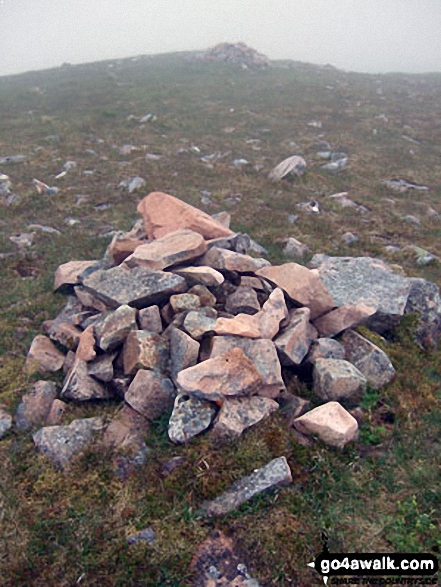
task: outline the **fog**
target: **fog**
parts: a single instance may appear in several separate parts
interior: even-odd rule
[[[392,71],[415,72],[441,71],[441,0],[56,0],[0,0],[0,75],[58,66],[65,62],[80,63],[145,54],[204,49],[223,41],[243,41],[273,59],[290,59],[320,64],[329,63],[341,69],[371,73]]]

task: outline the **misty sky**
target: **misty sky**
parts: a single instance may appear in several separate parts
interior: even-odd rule
[[[441,71],[441,0],[0,0],[0,75],[58,66],[63,62],[78,63],[136,55],[207,48],[221,41],[243,41],[274,59],[284,58],[321,64],[329,63],[343,69],[365,72],[407,71],[412,72]]]

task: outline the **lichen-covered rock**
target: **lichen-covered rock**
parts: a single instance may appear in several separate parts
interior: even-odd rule
[[[284,255],[291,258],[296,259],[303,259],[308,251],[308,247],[296,239],[292,237],[286,239],[285,244],[283,250]]]
[[[148,331],[138,330],[134,330],[129,333],[124,344],[123,351],[124,375],[134,375],[138,369],[151,369],[163,372],[166,368],[169,357],[167,342],[162,336]]]
[[[315,435],[326,444],[332,446],[342,449],[348,443],[356,439],[358,432],[358,424],[354,417],[337,402],[332,401],[318,407],[297,418],[294,422],[294,427],[303,434],[308,435]]]
[[[262,378],[254,365],[238,347],[182,371],[177,376],[178,387],[185,392],[203,399],[214,401],[221,400],[229,396],[243,396],[255,394],[262,385]]]
[[[169,233],[160,238],[146,243],[139,246],[124,262],[129,267],[141,266],[153,270],[161,270],[197,258],[206,252],[207,246],[202,235],[191,230],[185,229]]]
[[[347,359],[363,374],[366,379],[374,388],[379,389],[390,382],[394,378],[396,373],[394,368],[386,353],[377,346],[356,332],[350,330],[345,333],[342,338],[342,342],[345,349]]]
[[[201,306],[200,298],[197,295],[189,293],[185,293],[183,294],[176,294],[171,296],[169,302],[172,309],[174,313],[177,313],[185,311],[197,311]]]
[[[103,431],[105,425],[103,418],[97,417],[91,418],[75,420],[67,426],[54,426],[44,427],[37,431],[33,436],[33,440],[40,452],[50,458],[53,463],[59,468],[67,468],[70,464],[73,458],[81,453],[90,445],[97,434]]]
[[[118,266],[107,270],[100,270],[95,272],[83,281],[84,288],[113,308],[126,304],[139,309],[166,300],[171,294],[184,292],[187,288],[185,279],[172,273],[150,270],[143,267],[136,267],[132,269],[127,269],[122,266]]]
[[[65,358],[64,354],[56,348],[54,344],[44,335],[37,335],[33,340],[26,359],[25,369],[28,373],[43,372],[56,372],[62,368]]]
[[[430,348],[437,348],[438,342],[441,335],[441,299],[438,286],[435,284],[419,278],[409,278],[408,281],[410,288],[409,294],[404,311],[405,315],[410,314],[414,314],[418,315],[419,323],[416,328],[416,339],[422,346]]]
[[[313,389],[315,394],[324,399],[329,400],[348,400],[355,402],[360,400],[366,389],[366,379],[362,373],[352,364],[345,360],[329,359],[317,359],[314,364],[313,377]]]
[[[160,312],[158,306],[154,305],[149,307],[139,310],[138,317],[139,325],[140,329],[149,331],[161,334],[163,330],[162,322]]]
[[[95,322],[94,329],[98,346],[104,351],[111,351],[115,349],[124,342],[130,331],[137,329],[136,315],[137,313],[136,309],[126,305],[122,305],[114,311],[102,314],[99,319]]]
[[[224,515],[238,508],[241,504],[246,502],[256,495],[268,490],[287,484],[292,483],[292,475],[289,466],[285,457],[280,457],[273,460],[263,467],[254,471],[252,474],[238,481],[232,485],[230,489],[212,501],[204,502],[201,507],[201,512],[204,516],[208,517]]]
[[[169,421],[168,433],[170,440],[176,444],[186,443],[192,438],[206,430],[210,425],[216,413],[216,405],[211,402],[203,400],[185,393],[176,396],[172,414]]]
[[[262,387],[259,388],[258,395],[272,398],[276,398],[285,388],[281,372],[281,366],[279,361],[274,343],[268,339],[252,339],[234,336],[214,336],[211,342],[211,347],[210,358],[214,358],[226,352],[235,348],[240,348],[256,368],[262,379]]]
[[[224,401],[213,425],[212,434],[220,438],[231,437],[229,438],[239,437],[244,430],[264,419],[279,408],[278,403],[271,399],[264,397],[252,396],[254,397],[232,398]]]
[[[291,311],[288,324],[280,335],[275,338],[274,342],[279,354],[282,364],[288,366],[299,365],[307,354],[311,344],[317,337],[317,330],[309,323],[310,313],[309,308],[301,308],[296,310]]]
[[[265,267],[255,272],[259,277],[263,277],[284,291],[292,301],[309,308],[311,312],[311,319],[313,320],[320,315],[332,309],[335,305],[328,291],[317,272],[296,263],[287,263],[279,266]]]
[[[157,419],[172,407],[176,394],[174,386],[171,380],[156,371],[139,369],[128,390],[125,395],[125,401],[133,408],[151,421]]]
[[[207,214],[200,210],[170,195],[160,192],[153,192],[141,200],[137,208],[138,212],[143,216],[145,231],[149,239],[157,239],[162,237],[171,232],[182,229],[189,229],[200,234],[206,239],[216,238],[230,235],[234,233],[228,228],[217,222]]]
[[[47,421],[52,405],[57,395],[57,391],[55,383],[47,381],[37,381],[30,392],[23,395],[22,400],[17,409],[15,416],[15,424],[18,430],[24,431],[32,428],[37,425],[45,425]]]

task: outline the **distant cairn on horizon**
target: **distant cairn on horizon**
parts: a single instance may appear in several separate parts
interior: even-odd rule
[[[223,42],[213,47],[202,54],[203,60],[217,61],[230,64],[239,65],[243,68],[262,68],[269,67],[271,63],[269,58],[255,50],[249,47],[244,42],[230,43]]]

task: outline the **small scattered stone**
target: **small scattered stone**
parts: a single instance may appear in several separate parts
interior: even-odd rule
[[[7,412],[4,407],[0,404],[0,440],[12,427],[12,415]]]
[[[300,432],[306,435],[317,435],[324,443],[341,449],[348,443],[356,439],[358,432],[358,424],[355,418],[337,402],[332,401],[327,403],[312,410],[301,416],[294,421],[295,428]]]
[[[357,236],[353,233],[351,232],[347,232],[342,235],[341,239],[343,243],[347,246],[350,246],[359,240]]]
[[[280,163],[271,171],[269,175],[269,179],[273,181],[277,181],[290,174],[300,177],[305,173],[306,169],[306,162],[303,157],[295,155],[286,159]]]
[[[198,398],[185,393],[180,393],[175,400],[172,414],[169,421],[168,433],[170,440],[176,444],[187,443],[190,439],[206,430],[210,425],[216,412],[216,405],[211,402],[202,400]]]
[[[290,257],[296,259],[303,259],[308,251],[308,247],[296,239],[291,237],[285,241],[285,245],[283,249],[284,256]]]
[[[127,543],[130,545],[136,544],[140,542],[144,542],[145,543],[150,544],[156,540],[156,532],[151,528],[147,528],[127,538]]]
[[[246,502],[256,495],[279,486],[292,483],[292,474],[285,457],[280,457],[273,460],[262,468],[256,470],[250,475],[238,481],[232,485],[230,489],[217,498],[211,501],[202,503],[201,510],[204,516],[210,517],[220,515],[225,515],[232,511],[236,510],[241,504]]]

